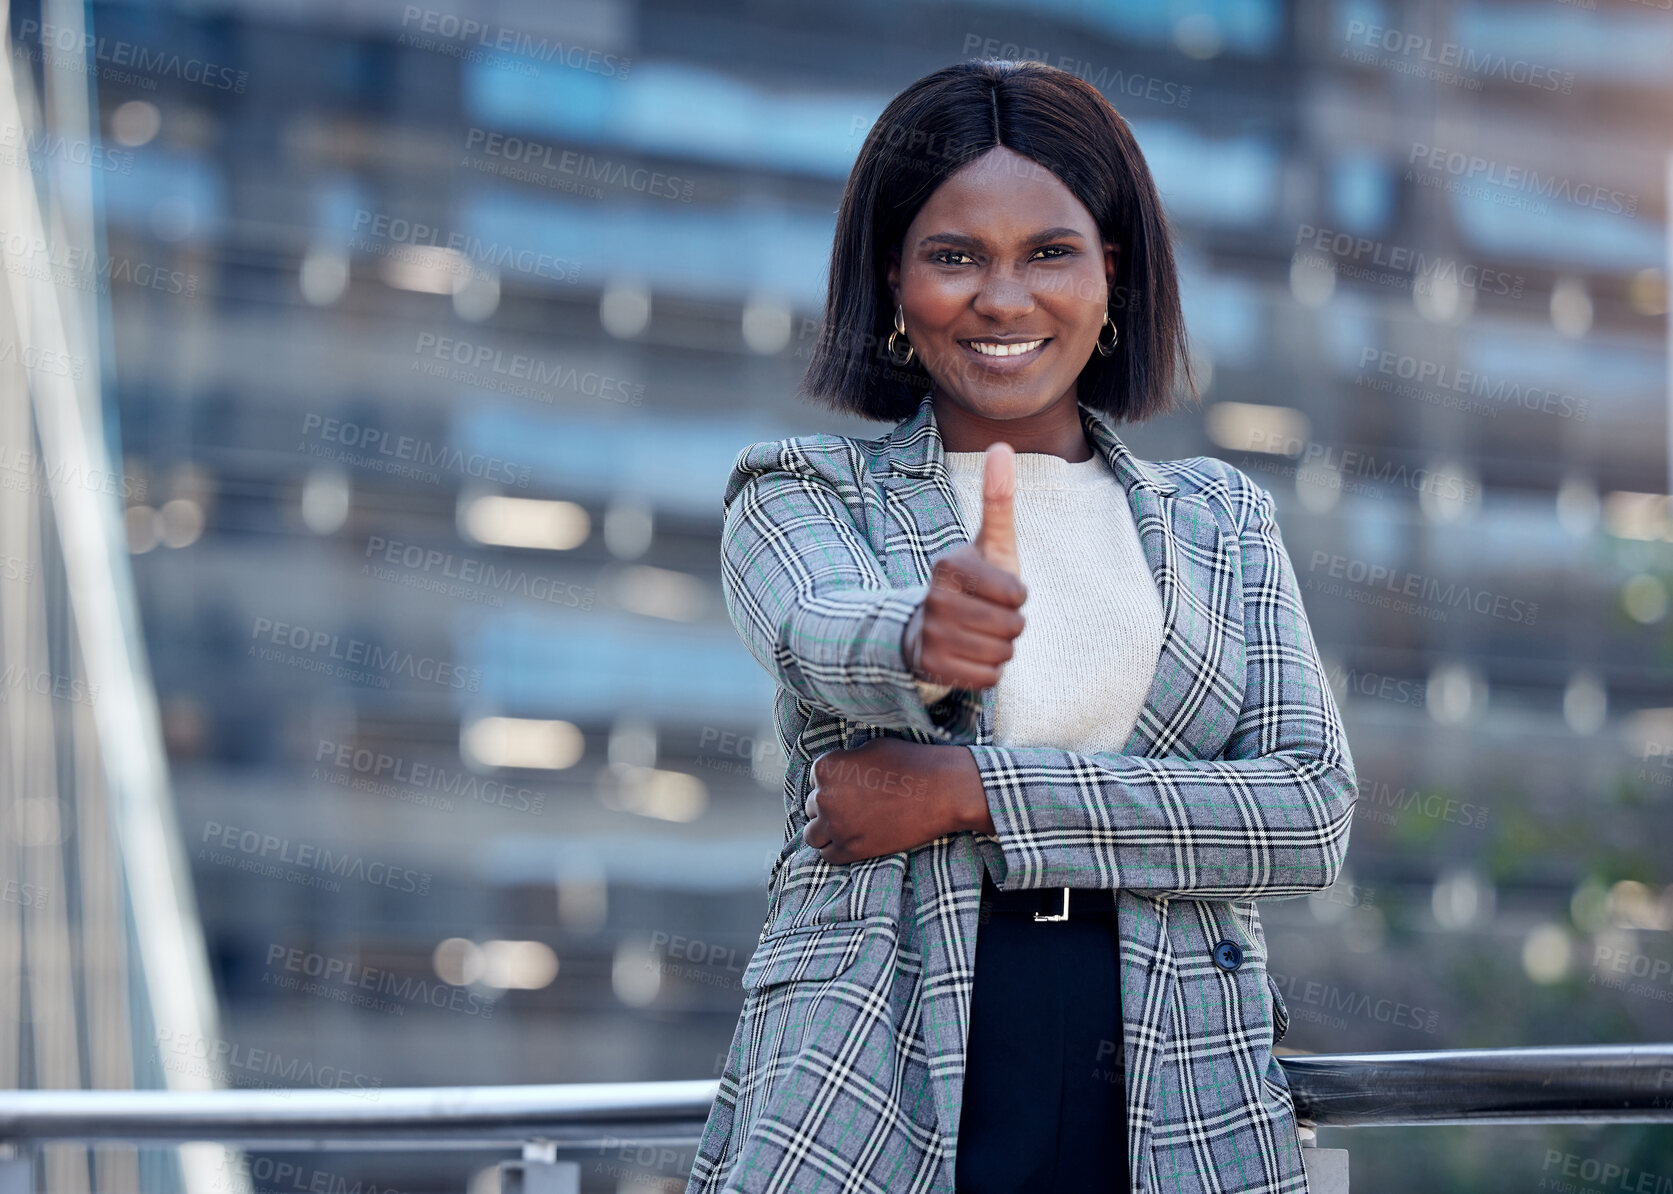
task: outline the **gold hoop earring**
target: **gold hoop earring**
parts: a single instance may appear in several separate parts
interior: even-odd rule
[[[903,359],[898,356],[897,338],[905,339],[906,328],[904,322],[904,313],[902,307],[898,307],[894,320],[895,331],[890,334],[886,343],[887,349],[891,362],[897,366],[904,366],[911,363],[915,354],[915,348],[907,341],[906,355]]]
[[[1101,326],[1099,336],[1096,342],[1097,352],[1106,357],[1112,355],[1116,347],[1119,336],[1119,330],[1114,323],[1107,309],[1105,324],[1110,328],[1112,335],[1107,346],[1103,342],[1101,334],[1103,330]]]

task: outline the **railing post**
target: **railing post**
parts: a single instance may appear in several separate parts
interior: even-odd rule
[[[1346,1149],[1321,1149],[1317,1147],[1316,1126],[1309,1122],[1299,1121],[1298,1133],[1308,1185],[1309,1194],[1349,1194],[1349,1155]]]
[[[556,1145],[547,1141],[531,1141],[524,1143],[522,1160],[502,1162],[499,1167],[500,1194],[580,1194],[580,1164],[572,1161],[560,1162],[556,1161]]]
[[[33,1194],[32,1165],[29,1157],[18,1157],[16,1144],[0,1142],[0,1194]]]

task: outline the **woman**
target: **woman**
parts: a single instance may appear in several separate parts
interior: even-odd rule
[[[743,976],[744,1004],[688,1187],[696,1191],[1306,1191],[1289,1087],[1270,1050],[1287,1026],[1254,902],[1328,888],[1343,862],[1356,792],[1353,763],[1267,493],[1239,469],[1207,456],[1157,464],[1136,459],[1112,428],[1168,409],[1185,344],[1172,257],[1155,185],[1126,125],[1090,84],[1043,64],[973,61],[919,79],[888,106],[861,150],[839,211],[824,337],[808,369],[808,393],[896,427],[874,441],[815,434],[743,450],[724,493],[723,594],[742,641],[777,681],[776,716],[788,762],[786,841],[770,876],[767,924]]]

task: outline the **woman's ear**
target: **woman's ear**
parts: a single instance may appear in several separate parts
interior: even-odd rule
[[[1114,242],[1104,241],[1106,277],[1107,285],[1112,288],[1114,287],[1120,252],[1120,245]]]
[[[899,285],[900,261],[898,254],[891,254],[886,265],[886,283],[890,292],[895,307],[900,307],[900,289]]]

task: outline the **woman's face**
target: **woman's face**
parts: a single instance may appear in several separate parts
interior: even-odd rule
[[[972,414],[991,419],[1023,418],[1062,402],[1074,404],[1076,379],[1088,361],[1104,323],[1119,248],[1101,239],[1094,217],[1049,169],[1001,145],[952,174],[932,193],[906,231],[898,256],[889,263],[887,280],[898,307],[903,308],[906,336],[933,380],[938,401],[950,401]]]

